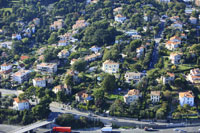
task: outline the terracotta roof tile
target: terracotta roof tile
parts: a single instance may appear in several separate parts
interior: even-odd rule
[[[139,95],[140,93],[140,91],[135,89],[130,90],[128,91],[128,95]]]
[[[20,102],[19,98],[14,98],[14,101],[18,103],[30,102],[27,100],[21,100]]]
[[[23,60],[29,59],[29,56],[22,56],[21,55],[20,60],[24,61]]]
[[[151,91],[151,95],[153,95],[160,96],[160,91]]]
[[[189,92],[181,92],[179,93],[179,97],[183,98],[184,97],[190,98],[194,98],[193,92],[191,91],[187,91]]]

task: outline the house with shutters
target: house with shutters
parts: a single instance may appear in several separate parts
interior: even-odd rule
[[[192,91],[189,91],[185,92],[180,92],[179,95],[179,101],[181,106],[184,106],[182,105],[186,104],[190,106],[194,106],[194,95]]]
[[[151,94],[150,95],[152,103],[156,103],[160,101],[160,91],[151,91]]]
[[[181,54],[177,53],[171,53],[169,59],[170,59],[172,64],[178,65],[180,62],[181,58]]]
[[[111,60],[106,60],[103,64],[102,69],[104,72],[112,74],[115,73],[117,73],[119,69],[119,63],[115,62]]]
[[[126,72],[124,77],[125,77],[126,82],[129,83],[132,81],[134,81],[136,83],[140,81],[145,75],[146,77],[146,73],[138,72]]]
[[[57,71],[57,63],[42,63],[37,65],[37,70],[38,70],[42,72],[51,73],[56,73]]]

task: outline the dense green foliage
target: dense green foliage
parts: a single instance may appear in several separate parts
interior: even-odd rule
[[[85,44],[92,46],[90,45],[96,45],[101,46],[105,44],[107,45],[112,44],[113,44],[115,40],[115,36],[118,35],[118,34],[115,28],[108,25],[110,24],[106,21],[104,19],[103,21],[99,21],[92,24],[92,25],[85,29],[84,36],[82,40],[84,43]]]
[[[101,127],[103,126],[103,122],[102,124],[99,120],[95,119],[91,119],[84,117],[81,116],[80,118],[74,118],[76,117],[70,114],[62,114],[64,115],[60,115],[56,120],[56,124],[63,126],[70,127],[73,129],[87,128],[94,127]]]

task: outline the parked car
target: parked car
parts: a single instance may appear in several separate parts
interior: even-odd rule
[[[176,132],[180,131],[180,129],[173,129],[173,131],[177,131]]]

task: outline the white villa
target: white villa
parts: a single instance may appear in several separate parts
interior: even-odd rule
[[[107,73],[114,74],[112,73],[117,73],[119,69],[119,63],[109,60],[106,60],[103,64],[102,70]]]
[[[150,98],[151,96],[151,100],[154,104],[155,103],[160,101],[160,91],[151,91]]]
[[[42,78],[36,78],[34,79],[33,80],[33,86],[36,87],[46,87],[46,80]]]

